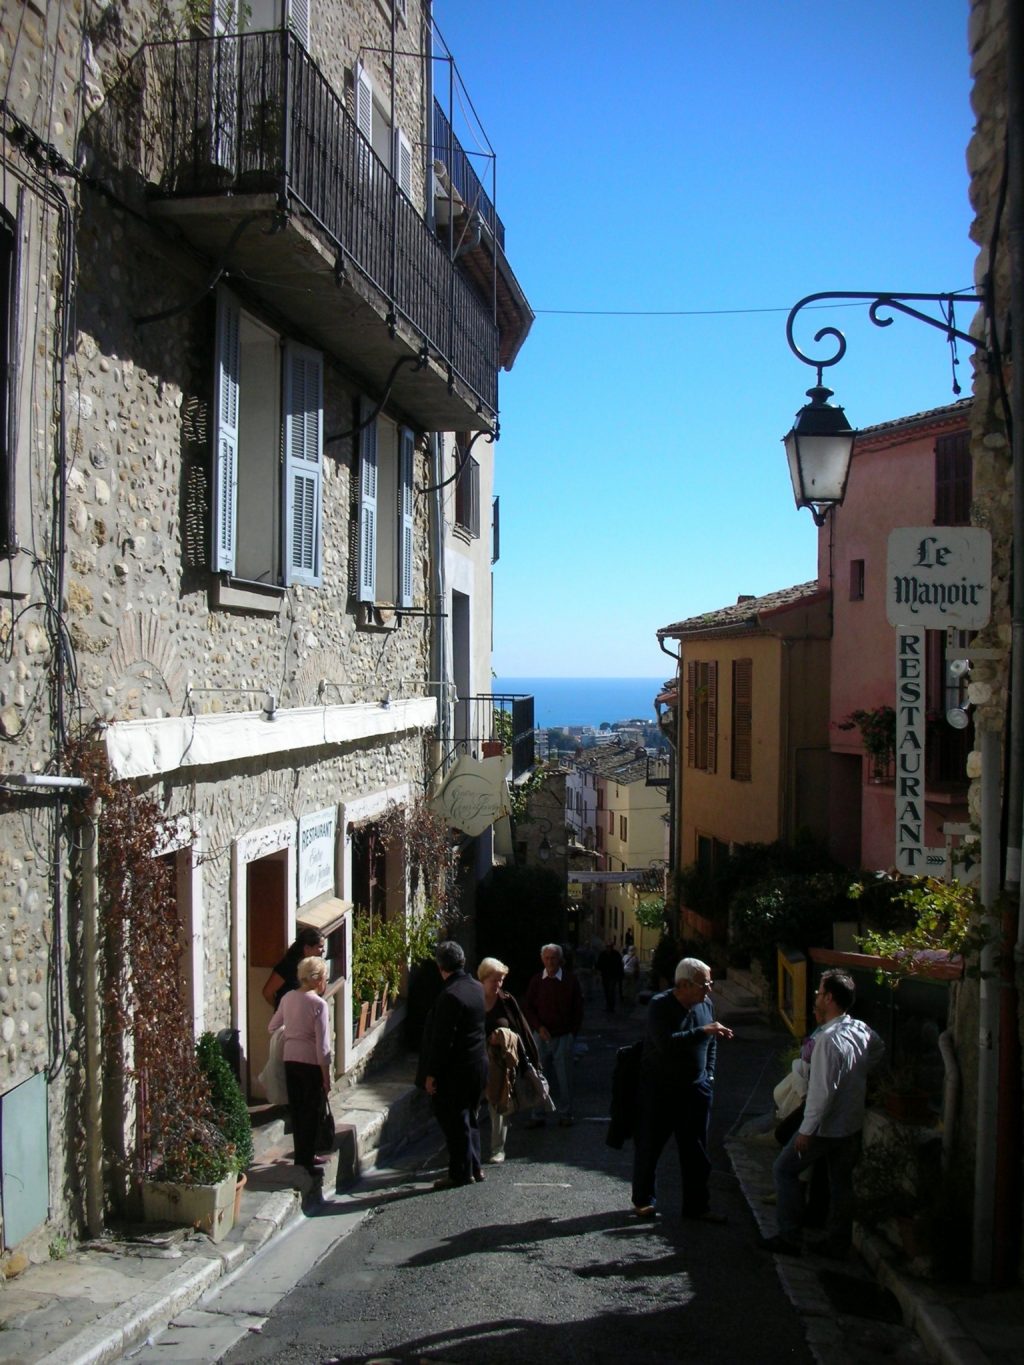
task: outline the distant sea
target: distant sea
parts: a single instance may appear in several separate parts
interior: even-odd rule
[[[527,693],[535,697],[535,723],[538,728],[563,728],[574,725],[588,725],[598,728],[602,722],[610,723],[637,718],[655,720],[654,699],[663,688],[665,678],[569,678],[507,677],[495,679],[492,684],[493,693]]]

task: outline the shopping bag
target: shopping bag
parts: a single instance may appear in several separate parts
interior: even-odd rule
[[[269,1103],[276,1105],[287,1104],[288,1098],[283,1053],[285,1041],[285,1030],[283,1027],[276,1030],[271,1036],[268,1060],[257,1079],[264,1089]]]
[[[522,1110],[531,1109],[554,1112],[556,1107],[551,1097],[548,1083],[543,1073],[526,1059],[516,1077],[514,1092],[516,1100],[516,1108]]]
[[[321,1116],[319,1120],[315,1145],[317,1153],[327,1153],[333,1151],[335,1142],[335,1120],[329,1102],[328,1096],[324,1092]]]

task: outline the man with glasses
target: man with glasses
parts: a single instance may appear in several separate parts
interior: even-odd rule
[[[800,1176],[821,1161],[828,1167],[830,1206],[826,1238],[815,1246],[816,1253],[843,1259],[850,1248],[853,1217],[853,1172],[860,1155],[867,1077],[884,1053],[884,1043],[870,1027],[850,1014],[855,998],[855,983],[847,973],[833,969],[823,973],[814,1002],[815,1019],[820,1026],[816,1033],[803,1118],[800,1127],[777,1158],[774,1168],[779,1233],[762,1240],[767,1251],[800,1256],[805,1209],[805,1185]]]
[[[641,1059],[638,1116],[636,1128],[632,1194],[634,1213],[642,1219],[655,1216],[655,1177],[658,1160],[670,1135],[675,1137],[682,1178],[682,1217],[711,1222],[725,1222],[725,1216],[710,1209],[708,1187],[711,1163],[706,1149],[719,1038],[732,1039],[733,1031],[713,1018],[711,971],[707,964],[695,958],[684,958],[675,969],[674,988],[654,996],[649,1007],[647,1031]]]

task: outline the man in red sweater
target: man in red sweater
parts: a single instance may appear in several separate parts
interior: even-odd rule
[[[572,1089],[573,1043],[582,1023],[584,1001],[575,975],[564,965],[562,949],[558,944],[547,944],[540,951],[544,970],[530,980],[524,1001],[524,1012],[536,1039],[542,1070],[555,1081],[556,1113],[561,1127],[573,1124]],[[543,1127],[545,1121],[542,1113],[535,1112],[529,1127]]]

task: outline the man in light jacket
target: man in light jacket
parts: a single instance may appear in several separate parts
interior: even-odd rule
[[[778,1235],[762,1240],[766,1250],[800,1256],[806,1187],[800,1175],[817,1162],[826,1162],[829,1178],[830,1204],[826,1238],[814,1250],[842,1259],[850,1248],[853,1216],[853,1172],[860,1156],[867,1078],[884,1054],[884,1043],[867,1024],[849,1015],[856,996],[852,978],[843,971],[831,970],[823,973],[814,1002],[815,1018],[820,1026],[815,1035],[803,1121],[775,1162],[773,1170],[776,1192]]]

